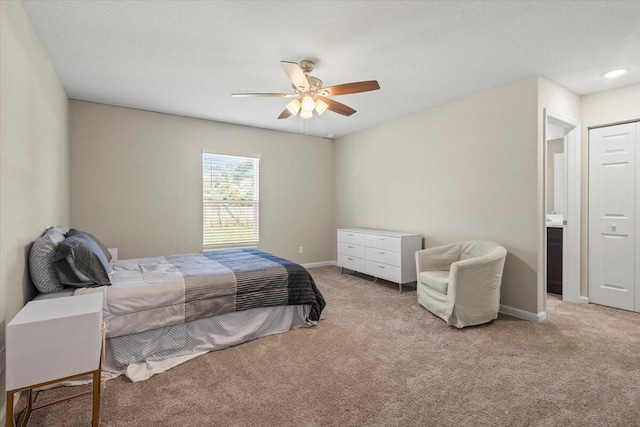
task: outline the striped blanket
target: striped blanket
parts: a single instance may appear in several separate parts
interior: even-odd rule
[[[231,249],[202,253],[119,261],[115,265],[110,277],[112,286],[78,289],[75,294],[103,292],[105,297],[104,317],[108,324],[107,337],[115,337],[188,322],[221,314],[261,307],[288,305],[311,305],[309,320],[318,321],[325,305],[325,301],[307,270],[302,266],[262,251],[247,249]]]

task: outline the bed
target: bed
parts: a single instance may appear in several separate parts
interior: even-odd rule
[[[308,271],[298,264],[255,249],[230,249],[183,255],[115,261],[112,265],[109,286],[66,288],[61,292],[42,294],[39,298],[96,293],[104,294],[104,319],[107,324],[105,370],[113,376],[124,374],[133,381],[141,381],[209,351],[222,349],[258,338],[298,328],[314,326],[319,321],[325,302]]]

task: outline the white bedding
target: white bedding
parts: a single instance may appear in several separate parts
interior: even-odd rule
[[[110,275],[112,286],[81,288],[75,290],[74,295],[93,293],[104,293],[104,319],[108,326],[107,338],[135,333],[167,326],[183,323],[185,310],[185,283],[182,275],[175,266],[171,264],[163,257],[154,257],[141,259],[121,260],[116,262]]]

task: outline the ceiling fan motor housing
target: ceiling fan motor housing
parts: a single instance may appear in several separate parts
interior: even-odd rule
[[[315,62],[311,60],[307,59],[300,61],[300,67],[305,74],[306,74],[310,73],[313,69],[315,65]]]
[[[322,88],[322,81],[319,79],[315,77],[308,75],[306,75],[307,80],[309,85],[309,89],[308,92],[304,92],[300,90],[302,89],[296,87],[294,83],[292,86],[294,90],[302,95],[306,94],[313,95],[317,92]]]

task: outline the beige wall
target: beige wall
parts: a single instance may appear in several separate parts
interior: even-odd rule
[[[31,287],[25,264],[30,243],[34,240],[49,226],[69,223],[68,131],[68,100],[51,64],[42,47],[20,2],[4,2],[0,3],[0,233],[0,347],[4,347],[4,335],[5,325],[22,307],[25,301],[30,298]],[[0,407],[5,403],[4,374],[0,379]]]
[[[260,248],[300,263],[328,261],[333,259],[333,140],[319,138],[85,102],[70,101],[71,174],[71,197],[72,225],[94,234],[110,247],[118,247],[121,259],[202,251],[202,149],[232,153],[260,154]],[[298,254],[298,246],[304,246],[304,254]]]
[[[335,140],[335,213],[337,227],[356,226],[415,232],[425,237],[425,246],[430,247],[462,240],[485,239],[502,243],[509,252],[505,267],[501,303],[516,308],[536,313],[538,232],[537,115],[538,77],[534,77],[431,109]]]
[[[593,127],[633,120],[640,120],[640,83],[620,88],[581,97],[581,116],[582,132],[581,136],[582,150],[582,158],[581,167],[582,171],[581,194],[581,216],[582,220],[581,227],[582,231],[581,270],[581,295],[588,296],[588,165],[588,135],[588,128]]]

